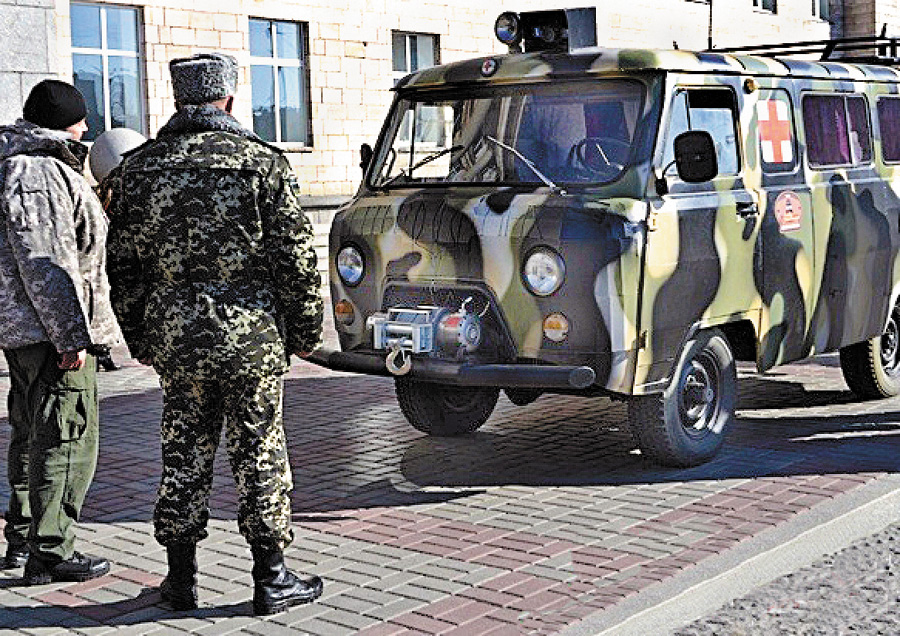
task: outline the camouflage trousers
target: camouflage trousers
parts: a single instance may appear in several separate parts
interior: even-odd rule
[[[290,494],[292,482],[282,418],[283,381],[280,375],[267,374],[260,376],[235,376],[218,379],[162,376],[161,380],[164,396],[161,430],[163,468],[154,515],[155,538],[164,546],[182,543],[195,543],[207,536],[208,504],[213,476],[214,457],[224,427],[227,452],[239,497],[238,522],[240,532],[250,544],[285,548],[293,538],[290,522]]]

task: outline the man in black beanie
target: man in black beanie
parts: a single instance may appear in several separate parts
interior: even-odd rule
[[[85,103],[77,88],[65,82],[46,79],[35,86],[24,105],[23,118],[10,126],[0,127],[0,315],[0,341],[10,372],[9,419],[12,430],[9,446],[8,473],[11,492],[4,533],[8,546],[0,567],[7,569],[25,566],[24,579],[27,584],[88,580],[109,572],[108,560],[83,555],[74,550],[74,527],[95,471],[99,436],[99,420],[94,347],[115,344],[120,333],[110,304],[105,265],[107,221],[96,195],[83,176],[83,161],[87,153],[80,140],[87,128]]]

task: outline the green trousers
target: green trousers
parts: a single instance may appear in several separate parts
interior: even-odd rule
[[[99,406],[97,390],[96,359],[90,355],[81,370],[62,371],[58,368],[55,348],[47,342],[35,345],[3,351],[8,363],[11,385],[8,401],[9,419],[12,429],[8,452],[8,476],[11,493],[4,532],[8,544],[15,546],[26,544],[32,552],[51,562],[72,557],[74,549],[74,528],[96,468],[99,436]]]

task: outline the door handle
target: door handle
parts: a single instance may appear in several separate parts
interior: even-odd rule
[[[757,215],[759,211],[758,205],[755,201],[748,202],[736,202],[736,212],[738,216],[745,218]]]

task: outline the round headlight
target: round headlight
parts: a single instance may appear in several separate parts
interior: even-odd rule
[[[495,33],[500,42],[507,45],[514,45],[519,43],[522,38],[522,33],[521,24],[518,15],[513,12],[504,12],[499,16],[495,22]]]
[[[342,281],[349,286],[357,285],[363,277],[364,273],[364,260],[360,251],[351,244],[342,248],[337,254],[336,263],[338,273]]]
[[[547,296],[557,291],[563,283],[565,275],[565,265],[561,256],[549,248],[538,248],[531,252],[525,262],[523,269],[523,279],[530,292],[538,296]]]

